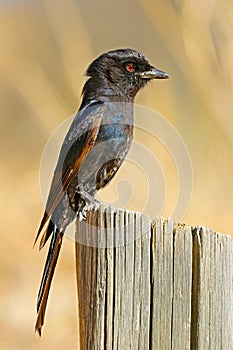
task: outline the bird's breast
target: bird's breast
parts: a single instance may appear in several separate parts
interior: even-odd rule
[[[109,140],[110,139],[119,139],[123,138],[126,141],[132,139],[133,133],[133,105],[128,103],[114,103],[106,105],[106,110],[104,114],[99,132],[97,140],[102,142],[105,139]]]
[[[112,173],[115,173],[121,165],[125,158],[129,150],[133,137],[133,115],[126,114],[108,114],[103,118],[96,141],[94,146],[87,156],[80,169],[78,177],[79,177],[79,183],[82,183],[85,191],[93,194],[100,185],[100,187],[107,182],[113,177]],[[107,173],[105,178],[104,178],[99,181],[98,174],[104,177],[104,171]],[[112,164],[114,169],[110,172]]]
[[[117,140],[124,139],[127,143],[127,141],[132,139],[133,135],[133,125],[131,124],[126,124],[120,123],[122,124],[117,123],[114,123],[110,124],[105,124],[101,125],[97,139],[97,143],[115,139],[117,143]]]

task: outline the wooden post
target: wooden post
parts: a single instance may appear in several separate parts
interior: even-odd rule
[[[88,212],[87,221],[77,222],[76,262],[79,308],[80,350],[126,350],[131,349],[148,350],[216,349],[233,350],[233,242],[230,236],[218,233],[208,228],[176,225],[169,219],[158,218],[152,222],[148,216],[143,214],[103,207]]]

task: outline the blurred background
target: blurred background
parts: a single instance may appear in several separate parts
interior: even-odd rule
[[[76,111],[80,103],[80,94],[85,78],[83,73],[91,61],[102,52],[121,47],[132,47],[144,53],[153,64],[169,73],[170,80],[154,82],[138,94],[137,103],[157,111],[165,117],[181,135],[188,149],[192,162],[194,177],[193,191],[189,207],[182,221],[191,225],[209,226],[218,231],[233,234],[232,212],[233,194],[233,64],[233,4],[231,0],[166,0],[158,2],[152,0],[124,1],[98,0],[93,1],[75,0],[0,0],[0,153],[1,170],[0,175],[1,197],[0,328],[0,349],[77,349],[76,287],[74,264],[74,242],[65,238],[50,297],[45,326],[41,340],[34,332],[36,298],[47,249],[39,253],[37,248],[31,249],[43,209],[39,181],[40,162],[45,145],[56,128]],[[162,215],[170,216],[178,190],[176,169],[165,149],[159,142],[143,136],[143,132],[136,131],[134,139],[145,143],[159,161],[166,177],[166,201]],[[131,210],[141,210],[145,185],[143,183],[134,190],[135,196],[129,205]],[[132,177],[141,175],[134,171],[127,161],[122,170],[123,177],[140,183]],[[120,179],[120,174],[103,195],[105,199],[114,197],[116,181]]]

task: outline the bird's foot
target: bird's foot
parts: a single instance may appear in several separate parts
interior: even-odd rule
[[[87,216],[87,212],[95,207],[99,207],[101,204],[101,203],[88,193],[85,191],[83,189],[82,185],[78,185],[76,188],[76,193],[82,198],[84,205],[80,207],[79,211],[78,212],[79,221],[86,220]]]
[[[78,216],[79,221],[84,221],[82,220],[86,221],[87,217],[86,212],[87,211],[85,206],[84,208],[83,206],[82,210],[80,210],[77,214],[77,218]]]

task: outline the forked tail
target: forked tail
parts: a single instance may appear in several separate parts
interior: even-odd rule
[[[38,295],[37,304],[37,318],[36,322],[35,329],[41,337],[41,330],[44,323],[44,320],[47,303],[50,288],[58,258],[62,242],[63,233],[56,229],[54,225],[50,222],[50,229],[52,229],[52,237],[47,258],[45,265],[41,283]]]

